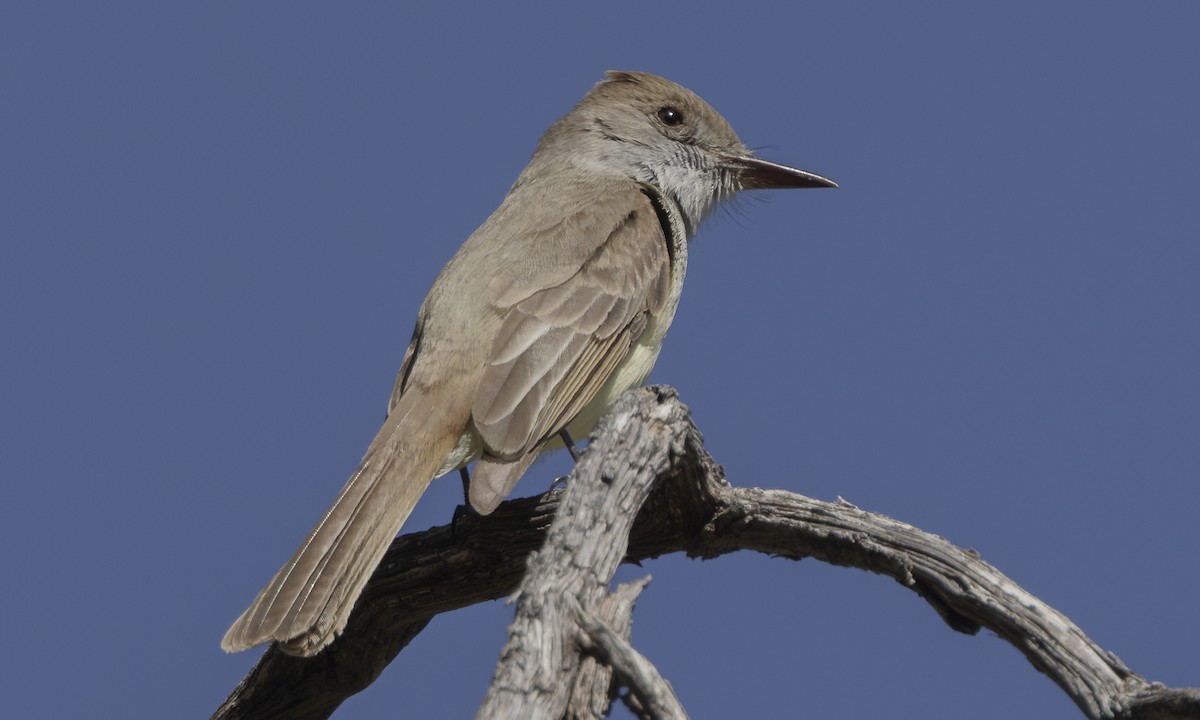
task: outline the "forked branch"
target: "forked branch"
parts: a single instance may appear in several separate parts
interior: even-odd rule
[[[554,675],[531,673],[532,682],[563,681],[566,699],[528,705],[550,714],[536,717],[590,717],[604,712],[620,686],[629,690],[624,700],[644,717],[677,717],[683,712],[666,682],[628,643],[631,606],[640,586],[604,593],[618,559],[635,562],[673,552],[708,558],[743,549],[796,559],[807,557],[887,575],[921,595],[953,629],[972,634],[984,626],[1012,644],[1065,691],[1089,719],[1176,720],[1200,717],[1200,688],[1172,689],[1147,681],[1093,642],[1062,614],[1038,600],[972,552],[899,521],[840,502],[821,502],[790,492],[729,486],[673,389],[659,386],[628,391],[611,410],[572,476],[568,500],[560,491],[505,503],[491,517],[464,517],[455,524],[398,537],[359,601],[345,634],[315,658],[291,658],[272,646],[219,709],[213,718],[328,718],[346,697],[367,687],[434,615],[514,593],[531,565],[522,605],[496,675],[505,687],[491,690],[487,700],[543,691],[513,684],[504,663],[516,653],[543,664]],[[552,532],[562,549],[549,544],[532,559],[557,511],[564,527]],[[615,527],[619,537],[566,527],[579,520]],[[536,601],[558,587],[551,615]],[[563,562],[589,570],[587,582],[560,567]],[[527,642],[553,625],[552,643]],[[507,710],[485,704],[487,716],[506,716]],[[622,527],[621,516],[637,519]]]

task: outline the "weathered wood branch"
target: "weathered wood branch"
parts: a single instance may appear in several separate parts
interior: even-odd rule
[[[580,637],[580,643],[585,652],[565,716],[569,720],[588,720],[607,715],[617,688],[613,681],[615,667],[619,669],[619,664],[612,662],[600,651],[589,643],[590,637]],[[622,584],[604,598],[597,621],[603,623],[614,636],[628,644],[631,635],[633,606],[636,599],[650,579],[646,577],[639,580]],[[644,715],[639,706],[634,709],[635,714]],[[632,696],[625,695],[626,702],[635,702]]]
[[[606,667],[610,667],[619,684],[627,688],[630,709],[641,718],[669,719],[680,719],[688,717],[670,685],[650,662],[633,648],[627,635],[623,635],[597,616],[581,611],[576,619],[579,627],[579,641],[581,650],[595,655]]]
[[[752,550],[795,559],[809,557],[890,576],[924,597],[953,629],[970,634],[985,626],[1018,648],[1032,664],[1062,687],[1088,718],[1123,720],[1178,720],[1200,717],[1200,688],[1172,689],[1147,681],[1089,639],[1065,617],[1032,596],[972,552],[901,522],[842,503],[823,502],[785,491],[730,487],[671,388],[655,387],[628,392],[613,409],[602,427],[637,427],[660,442],[660,454],[669,459],[656,482],[631,528],[625,560],[635,562],[677,551],[705,559],[738,550]],[[328,718],[343,700],[367,686],[436,614],[512,594],[525,574],[528,556],[540,547],[563,495],[559,490],[541,496],[506,502],[489,518],[465,517],[455,524],[398,537],[363,594],[344,635],[315,658],[294,658],[271,647],[215,714],[213,718],[284,718],[291,719]],[[602,453],[602,429],[579,467],[596,462],[608,477],[628,459]],[[607,677],[593,673],[589,686],[593,712],[599,708],[596,689]],[[678,406],[683,421],[663,424],[664,406]],[[637,679],[627,675],[620,682],[631,686]],[[600,650],[591,658],[607,662]]]
[[[515,617],[492,684],[479,711],[480,718],[521,718],[525,720],[556,720],[567,714],[570,696],[587,650],[608,665],[635,697],[643,715],[655,718],[686,718],[668,683],[604,619],[607,589],[626,552],[632,527],[659,477],[669,473],[672,459],[684,451],[684,436],[673,431],[687,422],[686,409],[678,402],[652,404],[642,416],[614,414],[606,419],[584,458],[580,461],[543,546],[530,557],[529,568],[519,590]]]

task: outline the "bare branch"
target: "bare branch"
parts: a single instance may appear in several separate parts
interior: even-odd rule
[[[629,646],[598,618],[613,575],[626,554],[631,528],[657,478],[668,473],[672,457],[683,452],[683,438],[672,430],[686,424],[687,411],[680,403],[655,403],[636,416],[617,413],[606,417],[583,458],[579,462],[542,549],[530,557],[529,569],[517,597],[516,616],[491,685],[478,714],[481,718],[557,719],[564,715],[582,660],[581,634],[599,640],[592,645],[620,654],[619,645]],[[643,706],[651,717],[683,717],[681,709],[664,702],[675,698],[660,677],[655,685],[642,687]],[[644,658],[622,655],[628,662],[613,667],[617,673],[649,682],[658,675]]]
[[[671,388],[656,387],[627,392],[610,413],[609,426],[641,425],[640,432],[656,438],[669,463],[633,524],[625,560],[634,562],[676,551],[703,558],[748,549],[796,559],[807,557],[890,576],[925,598],[952,628],[970,634],[985,626],[1018,648],[1034,666],[1056,681],[1090,719],[1168,720],[1200,717],[1200,689],[1169,689],[1138,676],[1112,654],[1098,647],[1064,616],[1036,599],[971,551],[957,548],[942,538],[892,519],[842,503],[823,502],[785,491],[729,487]],[[561,495],[557,492],[505,503],[490,517],[460,519],[454,532],[447,526],[398,538],[353,613],[346,634],[314,659],[293,658],[270,649],[214,717],[219,718],[327,718],[342,700],[367,685],[435,614],[511,594],[524,574],[527,556],[540,545]],[[629,462],[590,451],[583,461],[601,464],[607,476]],[[679,407],[684,421],[661,423],[665,404]]]
[[[617,686],[613,681],[613,666],[596,655],[587,651],[589,647],[583,646],[585,652],[565,716],[569,720],[587,720],[608,715],[612,702],[617,692]],[[619,637],[628,642],[631,635],[632,623],[632,613],[635,600],[650,580],[648,576],[641,579],[620,585],[603,599],[600,610],[600,619]]]
[[[643,718],[684,719],[687,715],[670,685],[650,662],[633,648],[629,641],[598,617],[581,610],[577,620],[582,636],[580,640],[583,648],[593,653],[613,669],[621,685],[625,686],[636,699],[636,708],[630,707]]]

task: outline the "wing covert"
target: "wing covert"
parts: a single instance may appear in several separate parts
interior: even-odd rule
[[[504,319],[490,351],[473,406],[472,417],[490,455],[509,461],[525,455],[562,428],[593,399],[667,298],[671,268],[667,238],[649,198],[638,189],[631,189],[608,200],[625,204],[629,210],[614,215],[618,220],[602,242],[578,242],[581,247],[595,248],[572,275],[548,287],[532,288],[509,306],[498,308]],[[570,238],[552,238],[548,241],[570,242]]]

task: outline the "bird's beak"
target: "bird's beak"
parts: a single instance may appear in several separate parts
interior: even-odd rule
[[[736,174],[743,189],[770,189],[839,187],[834,181],[819,175],[772,162],[748,155],[726,156],[723,163],[727,169]]]

